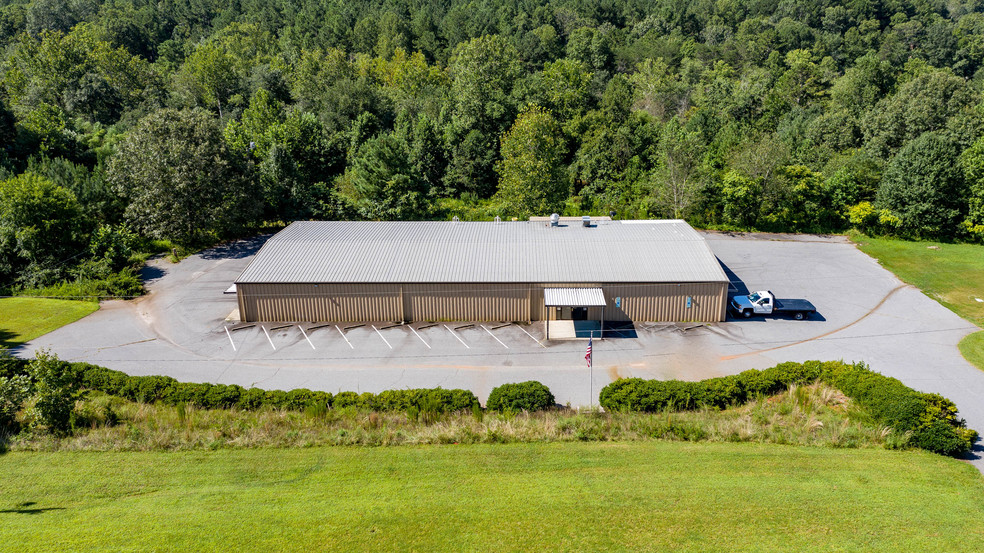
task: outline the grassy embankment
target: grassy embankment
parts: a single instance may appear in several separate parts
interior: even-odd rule
[[[268,551],[272,550],[435,551],[497,550],[627,551],[879,551],[984,550],[984,479],[974,467],[922,451],[835,450],[810,447],[656,442],[623,443],[474,445],[386,448],[334,448],[223,450],[213,452],[11,453],[3,458],[4,476],[0,488],[0,543],[11,550]]]
[[[829,386],[819,384],[794,387],[780,394],[721,411],[709,410],[657,413],[580,413],[564,410],[530,413],[433,413],[414,418],[402,412],[368,412],[352,408],[329,409],[312,407],[305,411],[217,409],[202,409],[188,405],[172,406],[132,402],[95,392],[79,405],[75,433],[59,438],[47,433],[26,432],[13,437],[7,445],[12,451],[135,451],[274,447],[419,445],[423,444],[674,440],[681,441],[744,442],[807,445],[832,448],[899,447],[906,439],[873,421],[869,413]]]
[[[968,244],[951,244],[928,242],[914,242],[861,236],[854,238],[861,250],[876,259],[887,269],[904,281],[915,286],[959,315],[978,326],[984,328],[984,303],[977,299],[984,299],[984,246]],[[959,348],[965,359],[984,371],[984,330],[967,336],[959,343]]]
[[[0,298],[0,347],[14,347],[82,318],[97,310],[99,305],[95,302],[22,297]]]

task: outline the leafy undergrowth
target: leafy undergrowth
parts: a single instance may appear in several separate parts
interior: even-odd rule
[[[165,450],[342,445],[383,446],[425,444],[659,440],[774,443],[833,447],[904,447],[907,437],[873,423],[870,416],[837,390],[821,384],[791,388],[784,393],[730,409],[656,413],[602,413],[561,410],[539,412],[437,413],[368,412],[352,408],[310,408],[306,411],[217,409],[205,410],[188,405],[174,406],[138,403],[94,392],[77,407],[76,432],[69,437],[24,433],[13,438],[8,445],[13,450],[55,451],[60,450]]]

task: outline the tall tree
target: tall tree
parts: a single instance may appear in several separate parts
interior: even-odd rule
[[[960,163],[968,188],[968,222],[973,226],[984,225],[984,138],[980,138],[960,155]]]
[[[196,244],[235,234],[243,225],[254,221],[260,204],[256,187],[243,171],[243,159],[230,155],[215,117],[202,110],[177,110],[166,109],[148,116],[141,120],[135,129],[123,139],[109,165],[108,180],[117,192],[129,202],[124,215],[133,228],[151,237],[171,240],[183,244]]]
[[[64,276],[65,269],[85,252],[86,234],[89,226],[74,195],[66,189],[57,186],[49,180],[31,173],[27,173],[0,182],[0,282],[11,283],[15,282],[29,287],[48,284]]]
[[[498,191],[495,198],[506,214],[521,217],[550,214],[561,209],[570,192],[570,184],[563,161],[566,150],[559,126],[551,114],[540,107],[532,106],[521,113],[512,127],[502,140],[501,159],[495,166],[500,178]]]
[[[913,236],[930,238],[951,237],[966,210],[967,191],[963,174],[957,160],[957,149],[952,140],[939,133],[925,133],[903,147],[888,166],[883,176],[877,195],[877,206],[891,210],[901,219],[901,231]]]
[[[425,218],[428,212],[426,200],[427,186],[421,176],[411,165],[409,148],[405,141],[393,133],[386,133],[370,139],[361,145],[353,158],[349,169],[339,182],[340,191],[352,202],[357,212],[364,218],[374,220],[400,220]]]

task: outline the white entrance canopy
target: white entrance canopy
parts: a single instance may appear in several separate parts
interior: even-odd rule
[[[602,307],[606,306],[605,298],[601,288],[544,288],[544,305],[547,307]]]

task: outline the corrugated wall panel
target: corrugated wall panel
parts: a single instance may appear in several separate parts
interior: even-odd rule
[[[714,283],[645,284],[630,284],[604,285],[604,290],[609,303],[605,310],[605,320],[617,321],[688,322],[686,321],[715,322],[724,320],[724,309],[726,305],[726,284]],[[615,297],[621,298],[621,306],[616,308]],[[691,306],[687,308],[687,297],[691,297]]]
[[[242,320],[250,322],[335,321],[341,322],[356,321],[399,321],[402,316],[399,285],[353,284],[329,285],[325,284],[241,284],[238,289],[240,300]]]
[[[435,320],[484,321],[521,321],[554,318],[554,314],[544,306],[543,291],[544,287],[601,287],[609,304],[604,309],[605,321],[704,322],[724,321],[726,315],[727,283],[633,284],[596,284],[572,283],[528,284],[523,283],[489,284],[415,284],[411,285],[375,284],[243,284],[237,288],[242,321],[340,321],[424,321]],[[621,307],[615,307],[615,297],[621,297]],[[686,307],[687,296],[691,297],[691,308]]]
[[[686,321],[715,322],[726,320],[727,283],[690,283],[668,284],[636,283],[622,284],[549,283],[551,284],[534,284],[532,294],[532,320],[543,320],[548,317],[552,320],[556,318],[555,313],[543,306],[543,289],[549,287],[559,287],[574,286],[584,287],[601,286],[609,305],[605,307],[604,320],[612,321],[688,322]],[[616,297],[621,298],[621,307],[614,306]],[[687,308],[685,299],[691,296],[691,308]]]
[[[422,284],[404,285],[404,302],[406,317],[408,321],[435,321],[446,320],[469,321],[527,321],[530,313],[529,285],[510,283],[502,284],[454,284]]]

